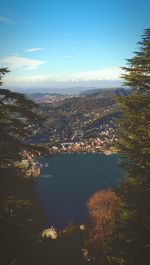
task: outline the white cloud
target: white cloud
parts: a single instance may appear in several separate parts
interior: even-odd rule
[[[0,16],[0,21],[1,23],[10,24],[10,25],[15,24],[15,20],[11,18],[3,16]]]
[[[45,63],[45,61],[32,59],[24,57],[19,56],[15,56],[11,55],[13,56],[3,57],[5,58],[0,58],[0,62],[2,66],[8,67],[10,70],[17,69],[21,69],[30,70],[35,69],[41,65]]]
[[[62,76],[58,76],[57,79],[59,81],[65,81],[63,82],[70,81],[74,82],[83,81],[93,81],[98,80],[96,81],[107,80],[115,80],[120,79],[121,72],[122,72],[120,68],[118,67],[111,67],[107,68],[93,71],[88,71],[75,73],[68,75]]]
[[[98,70],[88,71],[72,73],[67,74],[63,75],[50,75],[52,74],[39,76],[33,76],[32,79],[33,82],[38,79],[39,81],[44,82],[52,81],[55,82],[72,82],[87,81],[91,81],[114,80],[119,80],[122,73],[122,72],[121,68],[117,67],[111,67],[107,68]]]
[[[29,48],[24,51],[29,52],[33,52],[37,51],[44,50],[44,48]]]
[[[118,67],[110,67],[108,68],[92,71],[79,72],[70,74],[60,75],[49,74],[37,75],[17,76],[11,75],[11,73],[7,76],[6,77],[5,82],[7,85],[31,87],[43,87],[41,86],[48,87],[66,87],[91,86],[108,87],[115,86],[119,84],[120,80],[120,75],[122,74],[122,70]]]

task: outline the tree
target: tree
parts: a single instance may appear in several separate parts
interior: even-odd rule
[[[94,245],[99,247],[99,246],[107,235],[110,233],[112,227],[113,221],[113,217],[117,207],[118,202],[116,194],[113,191],[109,190],[101,190],[94,193],[87,203],[90,221],[91,221],[91,226],[89,236],[89,244],[90,242]]]
[[[0,146],[1,150],[0,165],[3,168],[7,168],[13,166],[14,168],[14,162],[22,159],[21,153],[24,149],[29,150],[34,150],[34,146],[27,144],[26,140],[33,134],[33,129],[37,129],[37,125],[39,124],[40,119],[37,113],[37,106],[32,101],[27,99],[23,94],[12,92],[9,90],[0,88]],[[2,85],[1,80],[2,76],[8,72],[8,68],[0,68],[0,81]],[[37,151],[37,145],[35,149]]]
[[[103,248],[103,244],[107,236],[111,234],[113,226],[115,213],[118,207],[118,199],[114,191],[113,191],[109,189],[107,190],[100,190],[94,193],[88,201],[87,204],[89,216],[88,235],[85,245],[88,250],[89,258],[91,255],[91,259],[92,261],[92,256],[95,263],[93,264],[103,264],[107,265],[107,260],[102,250]]]
[[[31,101],[25,98],[23,94],[16,93],[6,89],[0,88],[0,153],[1,151],[0,160],[0,232],[1,236],[0,243],[3,248],[1,252],[1,258],[0,258],[4,265],[10,264],[11,262],[14,264],[24,264],[24,260],[31,258],[30,248],[34,245],[35,238],[42,226],[42,221],[46,222],[42,216],[43,212],[39,204],[38,198],[34,190],[34,180],[27,178],[17,166],[17,162],[22,160],[22,153],[24,150],[36,153],[39,151],[39,147],[28,144],[27,140],[32,134],[33,129],[37,129],[40,119],[37,114],[37,106]],[[10,71],[6,68],[0,68],[0,85],[2,85],[2,77]]]
[[[133,58],[128,60],[128,67],[123,67],[124,72],[125,85],[129,86],[133,89],[132,94],[126,97],[117,97],[117,102],[119,109],[122,113],[122,117],[118,120],[118,148],[123,157],[122,162],[122,166],[126,173],[126,177],[122,181],[119,188],[116,191],[120,204],[116,216],[114,229],[112,235],[107,241],[106,255],[109,257],[110,264],[137,265],[148,265],[150,260],[150,208],[149,204],[150,190],[150,181],[149,174],[150,170],[149,155],[150,151],[149,147],[150,139],[150,129],[149,125],[150,115],[150,29],[146,29],[140,43],[140,49]]]
[[[123,77],[125,81],[125,85],[130,87],[134,89],[136,91],[146,91],[150,89],[150,28],[149,28],[145,30],[143,35],[142,37],[142,41],[138,43],[140,46],[140,50],[134,53],[137,54],[132,58],[127,60],[128,64],[128,67],[124,67],[122,68],[125,72],[122,77]]]

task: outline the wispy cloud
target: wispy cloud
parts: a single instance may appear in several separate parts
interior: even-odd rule
[[[46,49],[44,48],[29,48],[24,51],[29,52],[34,52]]]
[[[44,62],[46,61],[32,59],[24,57],[18,56],[7,56],[9,57],[0,58],[0,61],[1,65],[6,66],[9,68],[13,70],[14,69],[21,69],[30,70],[35,69],[41,65],[47,62]]]
[[[13,19],[8,17],[2,16],[0,16],[0,23],[3,23],[12,25],[16,23],[17,22]]]

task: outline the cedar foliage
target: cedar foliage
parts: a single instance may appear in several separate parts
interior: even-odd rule
[[[142,37],[142,41],[138,43],[140,46],[139,50],[136,53],[135,51],[135,56],[132,58],[127,60],[127,65],[129,66],[121,68],[126,72],[121,76],[123,77],[125,81],[125,85],[130,87],[134,89],[136,91],[148,91],[150,88],[150,28],[147,29],[146,28]]]
[[[40,124],[40,119],[37,113],[37,108],[36,104],[29,100],[22,94],[13,92],[7,89],[0,88],[0,150],[1,148],[0,167],[4,168],[14,167],[14,163],[22,158],[20,154],[23,150],[37,150],[38,148],[31,145],[27,144],[27,139],[33,134],[33,130]],[[0,68],[0,84],[2,84],[1,80],[4,75],[9,72],[7,68]]]
[[[25,150],[36,153],[38,148],[28,144],[26,142],[32,133],[33,128],[39,123],[39,118],[36,112],[37,107],[33,102],[25,98],[24,94],[15,93],[1,87],[0,90],[0,233],[1,235],[0,240],[1,250],[0,259],[3,265],[15,264],[16,265],[30,264],[32,253],[36,244],[36,238],[42,226],[42,222],[45,223],[43,212],[34,189],[35,179],[26,178],[20,169],[16,166],[16,162],[21,161],[22,157],[21,152]],[[10,71],[6,68],[0,68],[0,85],[2,85],[2,77]]]
[[[123,157],[122,162],[122,166],[126,173],[126,177],[122,181],[120,186],[116,192],[120,202],[119,209],[116,216],[114,230],[110,238],[106,241],[105,250],[109,263],[117,265],[148,265],[150,261],[150,207],[149,203],[150,193],[150,181],[149,177],[150,167],[149,157],[150,149],[150,123],[149,125],[150,117],[150,29],[146,29],[140,43],[140,48],[138,52],[136,52],[134,57],[128,60],[128,67],[124,67],[125,72],[123,76],[125,80],[125,85],[130,86],[133,90],[132,94],[126,97],[117,97],[117,102],[119,109],[122,113],[122,117],[118,122],[118,148]]]

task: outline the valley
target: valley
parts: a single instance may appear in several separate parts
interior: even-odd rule
[[[48,147],[51,154],[56,153],[88,153],[101,152],[108,153],[117,151],[114,146],[117,140],[116,133],[115,134],[116,127],[115,118],[119,117],[120,113],[116,107],[115,100],[115,95],[124,96],[128,95],[130,91],[123,88],[118,88],[114,89],[98,89],[88,90],[75,96],[69,95],[49,94],[43,95],[45,94],[32,95],[32,99],[39,105],[39,114],[44,120],[44,128],[37,128],[33,137],[32,138],[32,143],[40,143],[44,144]]]

